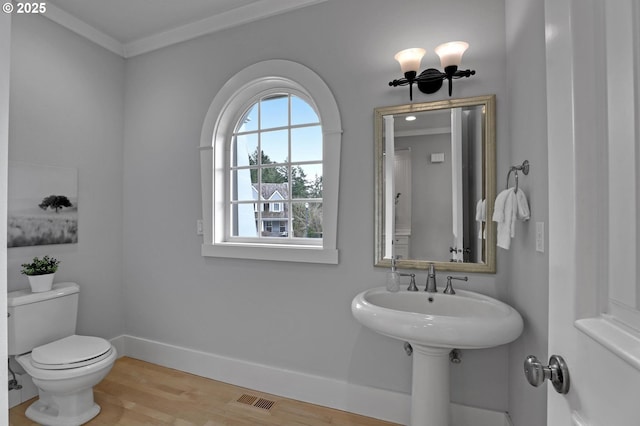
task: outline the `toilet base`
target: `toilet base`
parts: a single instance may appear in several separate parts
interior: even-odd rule
[[[93,388],[88,389],[71,395],[53,395],[47,392],[40,391],[39,399],[28,407],[25,414],[28,418],[41,425],[54,426],[78,426],[87,422],[99,414],[101,407],[93,401]]]

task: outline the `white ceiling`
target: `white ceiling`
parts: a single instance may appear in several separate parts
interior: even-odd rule
[[[124,57],[130,57],[203,35],[295,9],[322,2],[327,0],[48,0],[47,11],[44,16],[58,23],[108,49]]]

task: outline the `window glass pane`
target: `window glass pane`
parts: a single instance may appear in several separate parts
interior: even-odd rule
[[[291,98],[291,117],[292,125],[308,124],[315,123],[319,122],[318,116],[314,110],[307,102],[296,96],[292,95]]]
[[[240,169],[231,171],[231,177],[232,181],[231,190],[231,201],[248,201],[256,199],[257,195],[257,191],[253,184],[255,184],[257,179],[257,169]]]
[[[322,134],[321,125],[307,127],[291,129],[291,161],[295,162],[304,161],[322,161]]]
[[[297,238],[322,238],[322,203],[306,202],[297,202],[292,203],[293,217],[293,236]]]
[[[238,122],[232,140],[228,175],[231,179],[229,203],[230,219],[228,223],[230,235],[235,237],[288,239],[295,238],[313,238],[322,239],[322,215],[323,137],[319,117],[311,105],[301,98],[290,94],[275,94],[264,98],[249,108]]]
[[[258,130],[258,104],[256,103],[247,111],[239,121],[235,133],[254,131]]]
[[[264,196],[265,194],[264,189],[262,195],[265,197],[263,198],[268,200],[276,189],[287,188],[286,182],[288,182],[288,172],[286,166],[279,166],[277,167],[267,167],[261,169],[261,181],[263,185],[270,183],[276,184],[280,184],[285,183],[285,185],[280,185],[274,186],[268,194],[269,195]]]
[[[253,166],[254,165],[258,165],[258,149],[256,146],[255,150],[253,150],[249,156],[249,164]],[[257,182],[257,179],[253,181],[253,182]]]
[[[288,106],[289,100],[287,95],[276,95],[266,98],[261,101],[260,121],[261,129],[269,129],[271,128],[288,126],[289,121]]]
[[[267,220],[263,220],[261,231],[261,235],[264,237],[268,237],[273,238],[273,237],[284,238],[288,237],[288,221],[283,219],[281,220],[274,220],[271,219]]]
[[[263,132],[261,135],[260,143],[262,148],[262,164],[281,163],[286,162],[289,157],[289,130],[275,130],[277,131]]]
[[[231,235],[238,237],[252,237],[254,238],[258,236],[256,219],[258,214],[254,212],[254,204],[250,203],[244,204],[233,204],[231,210]]]
[[[307,198],[322,198],[322,163],[317,164],[297,165],[291,168],[293,199]]]
[[[234,142],[232,150],[232,167],[247,166],[251,164],[255,164],[255,157],[258,146],[258,136],[257,132],[252,134],[247,134],[234,137]],[[251,162],[253,158],[253,162]]]

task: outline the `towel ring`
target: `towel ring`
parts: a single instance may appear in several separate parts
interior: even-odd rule
[[[512,172],[515,172],[515,187],[514,192],[517,193],[518,189],[518,171],[522,171],[524,175],[528,175],[529,171],[529,162],[530,161],[526,160],[521,164],[523,165],[511,166],[508,173],[506,185],[506,189],[510,188],[509,187],[509,183],[510,177]]]

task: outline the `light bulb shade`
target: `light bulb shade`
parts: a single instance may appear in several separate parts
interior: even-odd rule
[[[449,66],[460,66],[462,56],[469,46],[469,44],[465,42],[461,41],[455,41],[442,44],[435,48],[435,53],[439,56],[441,61],[441,65],[443,69]]]
[[[426,54],[426,50],[421,48],[410,48],[401,51],[397,53],[394,57],[399,63],[401,67],[403,73],[414,71],[415,72],[419,72],[422,57]]]

